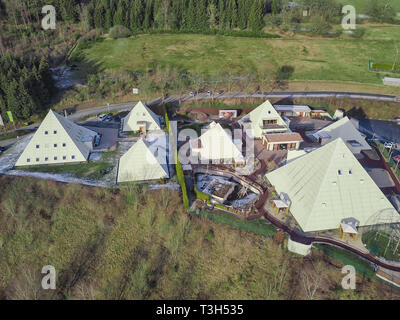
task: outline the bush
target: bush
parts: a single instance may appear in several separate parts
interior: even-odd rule
[[[351,35],[353,38],[360,39],[363,37],[366,31],[365,28],[356,28]]]
[[[127,28],[123,26],[119,25],[115,25],[117,26],[112,27],[109,32],[109,36],[114,39],[123,38],[127,38],[127,37],[131,36],[131,31]]]
[[[319,16],[316,16],[311,19],[311,32],[315,34],[322,35],[326,34],[330,31],[331,27],[331,26],[323,17]]]

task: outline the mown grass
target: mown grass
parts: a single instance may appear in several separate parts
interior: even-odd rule
[[[110,163],[104,162],[90,162],[88,163],[74,164],[52,165],[40,166],[20,167],[15,169],[33,172],[38,172],[56,174],[67,174],[79,178],[99,179],[104,176],[109,168],[111,167]]]
[[[357,14],[359,14],[366,13],[367,3],[369,1],[365,0],[349,0],[344,2],[346,3],[344,4],[352,5],[356,8]],[[390,2],[397,11],[400,12],[400,4],[399,2],[394,0]],[[385,0],[381,0],[378,2],[387,3],[387,1]]]
[[[179,193],[167,190],[149,191],[135,184],[122,189],[105,189],[51,182],[42,180],[2,176],[0,182],[0,298],[5,299],[229,299],[300,299],[307,298],[299,276],[315,264],[322,264],[322,282],[317,291],[317,298],[333,299],[342,297],[343,293],[337,289],[343,276],[341,270],[324,262],[322,253],[314,252],[311,257],[301,258],[288,252],[283,246],[275,244],[270,237],[212,221],[205,217],[191,218],[186,214]],[[357,289],[345,299],[388,299],[392,297],[387,286],[368,279],[357,277]],[[56,267],[57,283],[56,291],[41,289],[41,268],[47,264]],[[277,285],[276,280],[281,272],[285,275],[281,285]]]
[[[374,73],[368,71],[368,60],[392,61],[395,48],[393,40],[383,40],[379,38],[372,40],[336,39],[304,38],[292,39],[262,39],[216,36],[176,34],[165,34],[163,35],[141,35],[127,39],[107,40],[96,43],[92,46],[81,51],[86,60],[100,65],[106,70],[144,71],[153,65],[178,69],[183,72],[198,73],[218,78],[227,73],[235,75],[274,73],[282,66],[287,65],[295,68],[290,80],[337,80],[381,84],[381,78]]]
[[[31,133],[35,131],[36,130],[32,130],[28,129],[30,130],[16,131],[14,131],[5,133],[1,133],[0,131],[0,141],[6,140],[18,137],[21,137]]]

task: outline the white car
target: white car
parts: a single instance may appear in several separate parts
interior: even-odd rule
[[[104,121],[106,119],[107,115],[105,114],[103,114],[98,117],[100,121]]]

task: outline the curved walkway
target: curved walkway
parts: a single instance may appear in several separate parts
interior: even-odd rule
[[[339,247],[355,254],[379,266],[392,271],[396,271],[400,272],[400,264],[397,266],[384,262],[373,256],[357,249],[342,242],[333,239],[321,237],[316,237],[307,235],[289,227],[271,215],[264,207],[265,203],[268,199],[269,191],[255,181],[255,174],[248,176],[242,176],[238,174],[233,170],[229,168],[216,165],[210,165],[209,168],[213,170],[231,174],[238,178],[243,180],[260,190],[263,190],[262,195],[255,205],[259,213],[259,214],[247,217],[248,220],[254,220],[263,216],[274,225],[289,234],[291,240],[304,244],[309,245],[313,243],[317,243],[333,245]]]

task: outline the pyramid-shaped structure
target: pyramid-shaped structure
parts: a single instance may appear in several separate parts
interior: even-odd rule
[[[88,161],[87,160],[92,150],[92,143],[97,133],[93,131],[78,125],[71,121],[50,110],[43,121],[15,164],[17,166],[26,166],[50,164],[73,163]]]
[[[348,117],[345,117],[325,127],[313,134],[314,138],[317,140],[321,139],[325,144],[333,141],[338,138],[342,138],[351,151],[355,154],[359,154],[363,150],[371,150],[370,146]]]
[[[161,130],[159,116],[149,109],[143,102],[139,101],[135,106],[124,119],[123,131],[127,132],[132,131],[139,131],[143,127],[148,131],[157,130]]]
[[[169,178],[165,149],[157,148],[157,150],[152,151],[148,144],[142,139],[140,139],[120,158],[118,172],[117,182],[119,183],[123,182],[156,180],[164,178]]]
[[[276,128],[271,128],[270,131],[271,133],[276,132],[284,132],[289,130],[289,129],[286,123],[275,109],[271,103],[267,100],[262,104],[239,120],[238,123],[242,125],[246,129],[251,129],[255,138],[261,138],[263,134],[268,133],[264,129],[264,121],[269,120],[276,121]]]
[[[238,147],[234,143],[230,135],[223,129],[219,123],[212,122],[208,127],[207,131],[197,139],[191,141],[191,148],[194,153],[198,153],[200,161],[208,162],[211,161],[224,161],[227,163],[232,163],[232,161],[238,163],[244,163],[244,158],[241,152]]]
[[[301,157],[278,169],[267,174],[267,178],[276,189],[281,198],[286,200],[290,206],[290,211],[304,232],[319,231],[339,228],[342,219],[349,218],[354,218],[360,221],[360,227],[370,224],[369,218],[379,212],[383,215],[396,213],[400,222],[400,217],[392,205],[352,153],[340,137],[334,141],[308,154]]]

